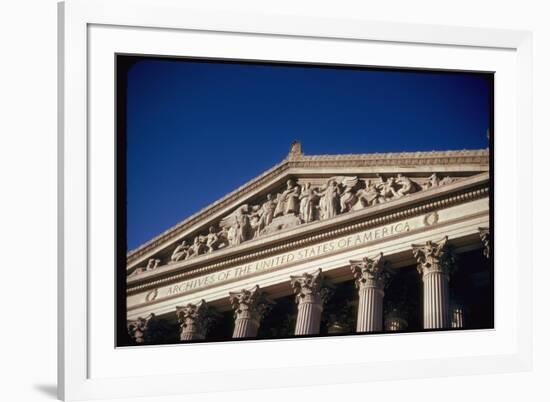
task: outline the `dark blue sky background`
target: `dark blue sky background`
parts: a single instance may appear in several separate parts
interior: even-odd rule
[[[295,66],[210,63],[176,60],[143,59],[131,67],[128,73],[127,114],[127,238],[129,250],[136,247],[281,161],[287,154],[292,140],[300,140],[305,154],[327,154],[472,149],[488,147],[486,132],[490,123],[490,83],[478,75],[461,73],[359,70]]]

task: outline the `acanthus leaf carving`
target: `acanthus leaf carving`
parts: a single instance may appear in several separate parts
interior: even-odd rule
[[[296,276],[291,276],[291,286],[295,295],[295,300],[297,304],[307,302],[320,303],[323,295],[322,291],[323,287],[323,280],[322,269],[320,268],[312,273],[306,273]]]
[[[455,268],[455,257],[448,245],[448,238],[446,235],[444,238],[438,241],[428,241],[424,244],[412,244],[413,254],[418,263],[417,268],[418,272],[424,277],[433,273],[440,273],[448,277],[452,273]]]
[[[388,283],[391,276],[391,272],[386,261],[384,260],[382,252],[376,256],[371,258],[369,257],[364,257],[363,260],[357,261],[354,260],[350,261],[350,265],[355,281],[356,288],[361,289],[365,287],[373,287],[382,289],[389,284]]]
[[[149,327],[150,322],[156,318],[155,314],[151,313],[147,318],[138,317],[137,319],[128,321],[127,324],[128,333],[131,339],[137,344],[142,344],[146,342],[147,334]]]
[[[274,303],[265,296],[265,295],[257,284],[253,289],[243,289],[239,292],[230,292],[230,302],[235,312],[235,319],[244,318],[252,319],[259,322],[267,313]]]
[[[205,301],[201,300],[200,302],[195,304],[189,303],[182,307],[176,305],[176,313],[181,330],[180,336],[181,340],[204,339],[205,336],[208,329],[211,324],[208,307]]]

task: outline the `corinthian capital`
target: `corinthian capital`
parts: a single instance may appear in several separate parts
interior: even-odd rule
[[[207,328],[207,320],[208,308],[205,301],[201,300],[199,303],[195,304],[190,303],[182,307],[176,306],[176,312],[181,329],[181,340],[197,339],[201,339],[205,336]]]
[[[268,311],[272,303],[260,289],[261,288],[257,285],[251,290],[244,289],[239,292],[230,292],[230,302],[235,312],[235,318],[247,318],[256,320],[260,320]]]
[[[146,318],[139,317],[135,320],[128,320],[127,325],[128,332],[133,341],[137,344],[141,344],[145,343],[148,329],[149,329],[149,325],[152,320],[155,319],[155,315],[151,314]]]
[[[323,277],[321,268],[312,273],[307,273],[297,276],[291,276],[291,285],[293,290],[296,295],[296,304],[307,302],[314,303],[319,303],[323,301],[321,299],[323,295],[322,292]]]
[[[420,274],[424,276],[437,272],[449,275],[454,268],[455,259],[448,246],[448,238],[446,235],[442,240],[436,241],[428,241],[424,244],[412,244],[413,254],[416,259],[418,264],[417,268]]]
[[[369,287],[384,288],[390,276],[390,272],[387,263],[384,259],[382,252],[380,254],[372,258],[366,257],[358,261],[350,261],[351,270],[355,279],[355,284],[357,289],[361,289],[365,287]]]
[[[491,236],[490,229],[487,227],[482,227],[478,228],[480,235],[481,240],[484,247],[483,253],[486,258],[490,258],[490,246]]]

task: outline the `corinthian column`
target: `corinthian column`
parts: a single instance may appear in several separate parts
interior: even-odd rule
[[[322,271],[320,268],[313,273],[305,273],[299,276],[291,276],[291,285],[296,295],[295,299],[298,306],[298,312],[295,330],[295,335],[304,335],[319,334],[320,330],[321,315],[323,310],[323,304],[321,288],[322,284]]]
[[[413,249],[413,253],[418,263],[417,269],[422,276],[424,286],[423,289],[424,329],[431,329],[450,328],[451,322],[449,303],[449,285],[450,273],[454,266],[454,259],[447,246],[448,238],[447,237],[437,242],[429,241],[422,245],[412,245]]]
[[[258,329],[262,318],[271,304],[260,290],[259,286],[257,285],[251,290],[244,289],[240,292],[230,292],[230,301],[232,306],[235,311],[235,325],[233,334],[233,338],[245,338],[257,336]]]
[[[207,313],[208,309],[205,301],[201,300],[198,304],[188,304],[183,307],[176,307],[176,311],[180,325],[181,330],[180,337],[181,341],[200,340],[204,339],[206,335],[207,323]]]
[[[389,277],[389,272],[387,268],[381,252],[377,257],[371,258],[366,257],[361,261],[350,261],[351,269],[355,279],[355,284],[359,294],[359,300],[357,322],[357,332],[367,332],[382,331],[383,327],[383,308],[384,288]]]

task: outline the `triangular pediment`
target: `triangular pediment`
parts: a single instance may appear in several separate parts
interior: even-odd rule
[[[231,248],[256,239],[269,236],[311,223],[329,220],[348,213],[395,201],[437,187],[443,187],[489,170],[489,153],[487,149],[477,150],[390,153],[336,155],[304,155],[299,145],[293,144],[290,153],[282,162],[143,245],[127,254],[127,266],[130,277],[137,277],[164,266],[178,264],[201,255],[215,255],[218,251]]]

